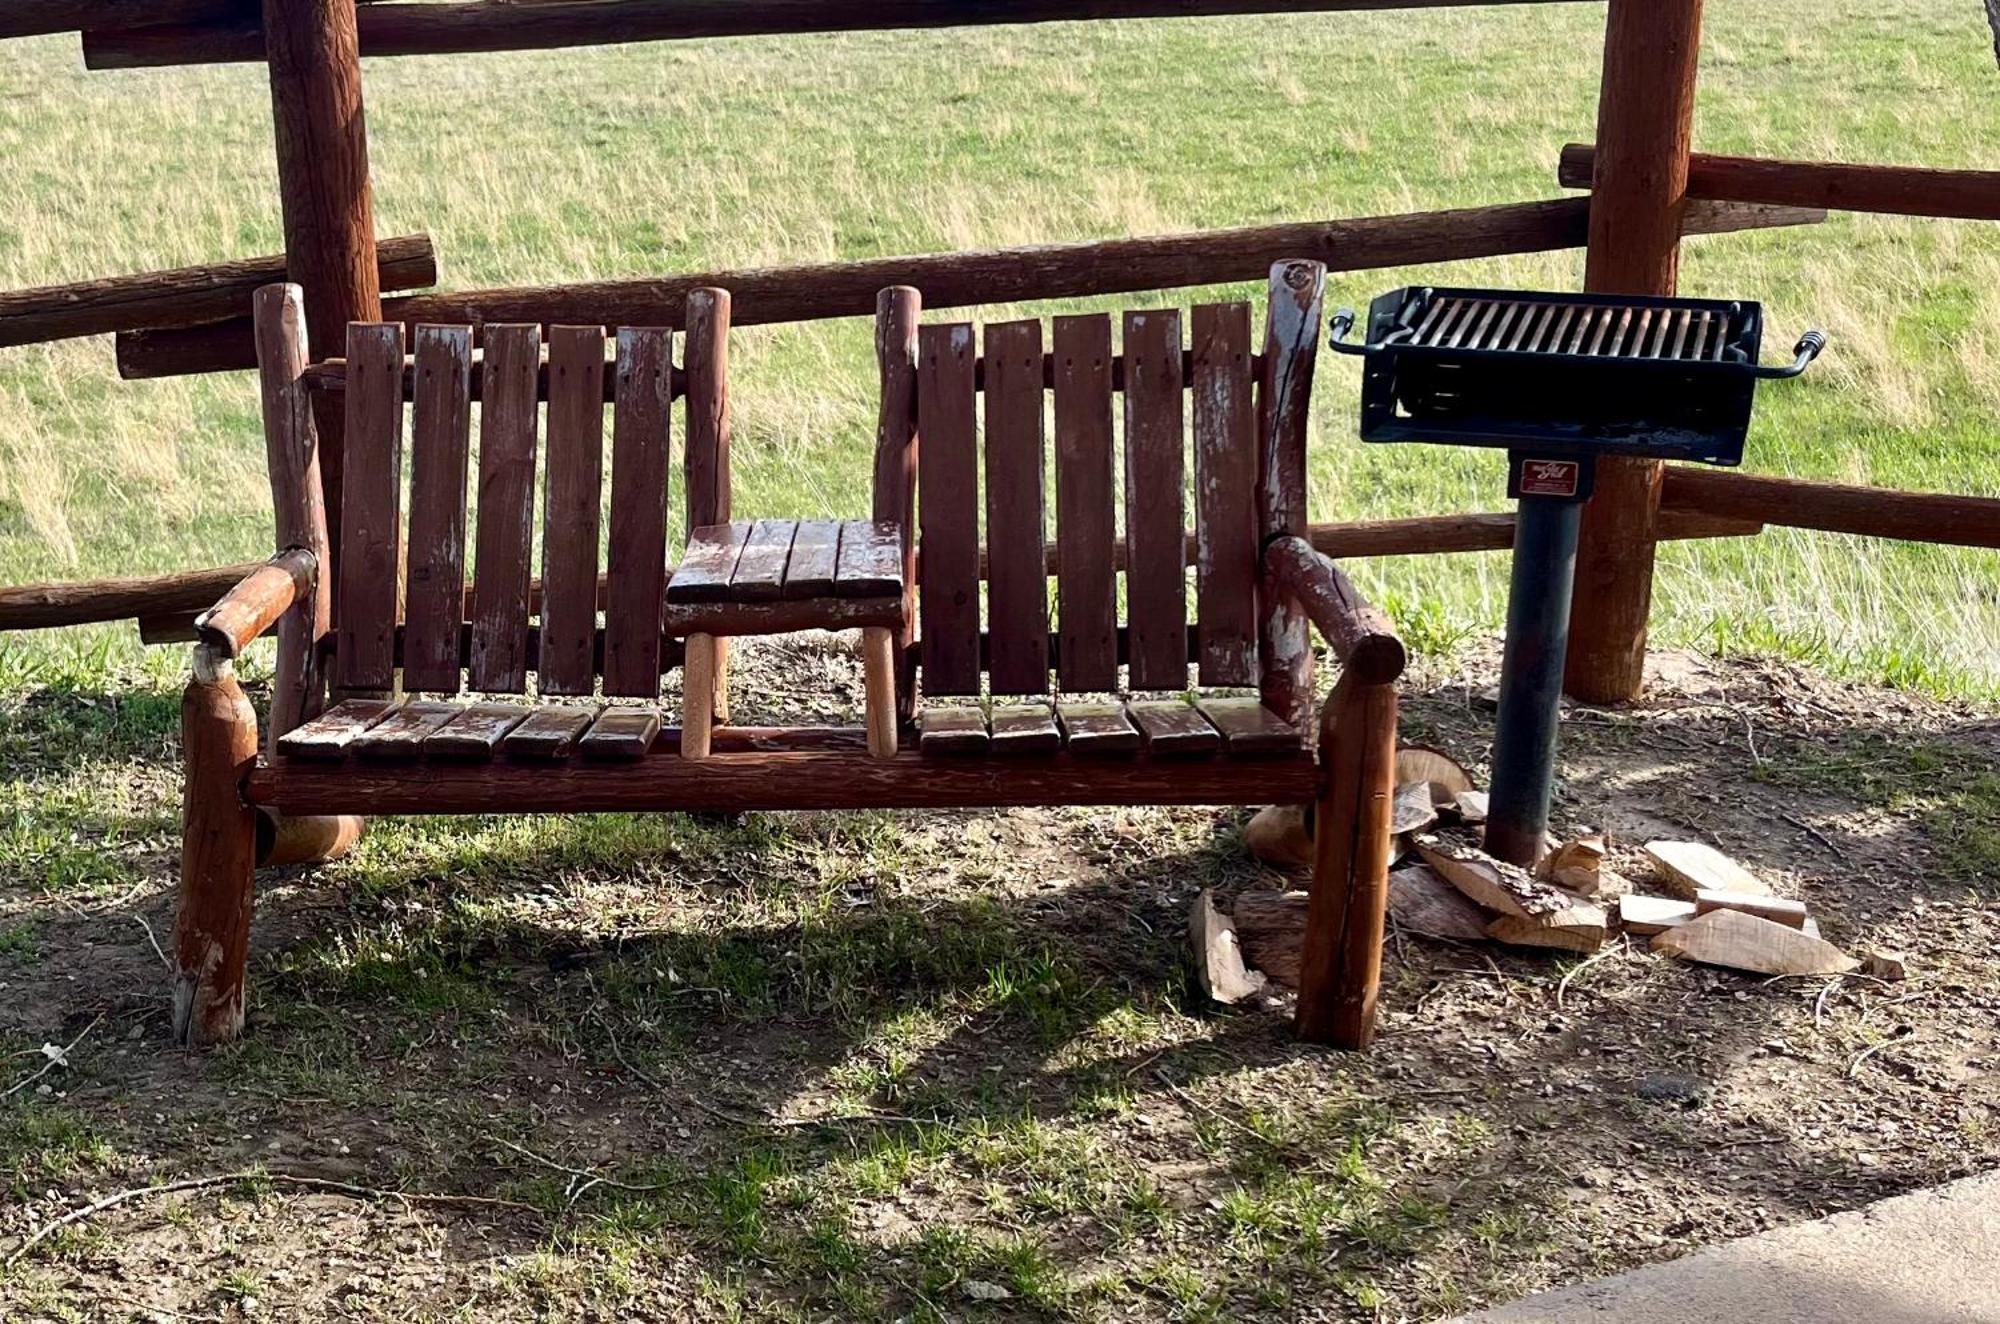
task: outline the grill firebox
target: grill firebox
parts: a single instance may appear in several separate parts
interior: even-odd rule
[[[1405,287],[1372,302],[1363,345],[1344,341],[1352,316],[1336,316],[1334,348],[1365,357],[1361,436],[1375,442],[1421,441],[1515,448],[1530,444],[1538,454],[1598,453],[1739,464],[1757,379],[1797,375],[1824,344],[1816,332],[1799,341],[1793,365],[1760,367],[1761,307],[1753,302],[1422,287]]]

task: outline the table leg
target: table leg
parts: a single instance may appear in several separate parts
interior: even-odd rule
[[[880,759],[893,758],[897,751],[897,715],[895,679],[894,634],[886,628],[870,627],[862,631],[866,720],[870,756]]]

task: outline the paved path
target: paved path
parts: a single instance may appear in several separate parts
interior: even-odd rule
[[[1619,1276],[1548,1293],[1466,1318],[1463,1324],[1810,1324],[2000,1324],[2000,1172],[1889,1200],[1830,1218],[1759,1234]]]

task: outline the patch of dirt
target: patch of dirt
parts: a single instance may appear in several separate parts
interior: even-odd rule
[[[1569,711],[1556,826],[1608,832],[1614,866],[1645,888],[1644,840],[1663,834],[1710,841],[1813,910],[1829,939],[1854,952],[1907,951],[1909,980],[1763,980],[1619,951],[1560,983],[1575,959],[1391,935],[1378,1047],[1357,1057],[1297,1045],[1278,1010],[1206,1013],[1185,1000],[1179,947],[1193,893],[1286,885],[1242,855],[1239,812],[1131,810],[805,816],[677,826],[658,847],[601,860],[587,829],[523,846],[428,826],[372,839],[362,864],[286,874],[260,891],[249,1039],[205,1058],[165,1048],[165,977],[139,918],[164,944],[171,921],[171,854],[154,841],[132,893],[74,897],[21,876],[0,890],[0,923],[33,935],[0,953],[1,1090],[43,1065],[38,1044],[77,1041],[68,1062],[0,1103],[0,1261],[38,1227],[118,1188],[259,1167],[376,1188],[378,1195],[236,1183],[120,1204],[0,1272],[6,1319],[855,1318],[1428,1318],[1976,1172],[2000,1164],[2000,926],[1993,909],[2000,844],[2000,724],[1991,713],[1838,682],[1789,665],[1664,655],[1642,706]],[[1408,684],[1402,732],[1485,771],[1493,658]],[[812,643],[742,651],[740,721],[810,675],[821,717],[852,718],[860,690],[844,656]],[[396,1190],[510,1202],[400,1200]],[[143,759],[149,778],[173,767],[166,749]]]

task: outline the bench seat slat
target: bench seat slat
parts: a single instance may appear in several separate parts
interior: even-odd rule
[[[1057,707],[1068,750],[1077,756],[1110,757],[1126,757],[1137,753],[1141,744],[1139,732],[1127,718],[1123,705],[1115,702],[1080,702],[1064,700]]]
[[[843,598],[859,598],[901,594],[903,586],[900,526],[893,520],[850,520],[841,525],[834,594]],[[976,633],[976,610],[973,619]]]
[[[423,751],[427,756],[437,758],[482,760],[492,758],[506,735],[523,721],[533,710],[522,704],[476,703],[461,710],[446,724],[429,735],[423,742]]]
[[[739,558],[754,526],[748,520],[700,527],[691,532],[685,553],[667,588],[667,602],[672,603],[727,602],[730,598],[730,586]]]
[[[506,734],[501,743],[502,752],[509,757],[539,761],[555,761],[565,759],[573,752],[579,739],[597,718],[598,708],[593,705],[567,705],[536,708],[519,724]]]
[[[842,524],[831,520],[805,520],[797,524],[785,570],[782,596],[788,600],[829,596],[833,593]]]
[[[427,738],[453,720],[462,711],[457,704],[431,701],[412,701],[400,705],[366,730],[352,742],[351,749],[361,758],[378,761],[411,761],[417,758]]]
[[[730,600],[738,602],[773,601],[784,596],[785,575],[798,525],[794,520],[759,519],[755,521],[742,547],[728,584]]]
[[[277,752],[282,756],[313,759],[337,760],[343,757],[354,740],[398,705],[395,700],[383,699],[349,699],[336,704],[319,717],[281,736],[277,742]]]
[[[634,760],[644,757],[651,749],[661,730],[661,718],[658,709],[633,707],[607,707],[578,742],[579,751],[587,758],[606,760]]]
[[[1047,703],[999,706],[993,709],[991,720],[991,746],[993,754],[1018,756],[1051,753],[1062,747],[1062,733],[1055,720],[1053,709]]]
[[[1235,757],[1259,757],[1295,753],[1303,746],[1301,733],[1263,705],[1259,699],[1252,697],[1205,697],[1197,700],[1197,706],[1220,733],[1228,753]]]
[[[1128,715],[1140,732],[1144,750],[1148,755],[1162,757],[1200,757],[1212,755],[1221,748],[1221,736],[1196,707],[1182,700],[1134,702],[1128,706]]]

